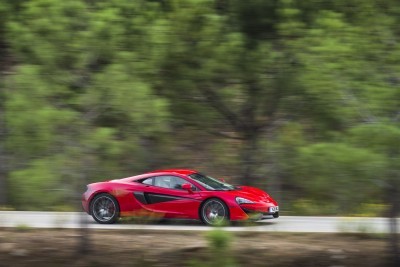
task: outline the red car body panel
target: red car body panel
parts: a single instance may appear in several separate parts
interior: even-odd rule
[[[97,194],[104,193],[110,194],[118,201],[121,217],[140,215],[151,216],[153,215],[166,218],[182,218],[200,220],[199,211],[203,202],[211,198],[218,198],[224,202],[229,210],[229,218],[231,221],[246,220],[250,218],[250,213],[256,213],[269,214],[269,208],[278,206],[277,202],[265,192],[257,188],[246,186],[241,186],[234,190],[208,190],[198,182],[188,176],[197,172],[193,170],[179,169],[165,170],[155,171],[144,174],[131,177],[89,184],[86,191],[82,197],[82,205],[84,210],[90,214],[90,202]],[[165,188],[141,183],[143,179],[165,175],[182,178],[197,188],[196,190],[189,190]],[[235,197],[241,197],[254,202],[250,204],[238,204]],[[150,197],[151,202],[147,201]]]

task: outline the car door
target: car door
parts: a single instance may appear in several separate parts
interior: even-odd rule
[[[135,196],[147,210],[163,214],[166,218],[184,218],[199,219],[198,212],[201,202],[201,195],[198,189],[192,185],[192,190],[190,191],[181,189],[181,184],[191,183],[184,178],[172,175],[162,175],[160,176],[151,177],[141,182],[144,186],[143,192],[134,192]]]

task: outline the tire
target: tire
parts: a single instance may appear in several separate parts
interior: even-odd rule
[[[206,200],[203,204],[200,209],[200,215],[201,219],[205,224],[214,226],[217,225],[221,225],[225,223],[229,220],[229,211],[227,205],[221,200],[217,198],[213,198]]]
[[[119,211],[120,213],[119,205],[116,199],[111,195],[106,193],[104,193],[96,195],[90,203],[90,213],[95,221],[96,221],[101,224],[111,224],[115,222],[119,217]]]

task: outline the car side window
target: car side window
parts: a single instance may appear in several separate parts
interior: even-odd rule
[[[182,190],[182,184],[189,183],[188,181],[179,177],[173,176],[157,176],[159,177],[154,177],[154,185],[157,186],[165,188],[174,189],[178,189]]]
[[[148,178],[142,181],[142,184],[151,185],[153,184],[153,177],[149,178]]]

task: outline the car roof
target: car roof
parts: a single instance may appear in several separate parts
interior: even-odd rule
[[[195,173],[197,173],[197,171],[189,169],[165,169],[163,170],[157,170],[149,172],[148,173],[148,174],[163,173],[172,173],[170,174],[176,173],[174,174],[189,175]]]
[[[197,173],[197,171],[188,169],[165,169],[161,170],[157,170],[129,177],[119,179],[115,179],[121,182],[129,182],[134,181],[145,178],[150,177],[156,175],[176,174],[184,175],[187,176],[194,173]]]

